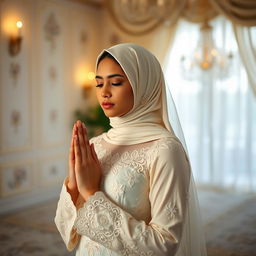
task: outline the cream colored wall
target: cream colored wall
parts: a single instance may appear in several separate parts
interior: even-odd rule
[[[95,8],[63,0],[1,0],[0,5],[0,19],[1,23],[0,46],[0,138],[0,214],[21,207],[56,197],[59,193],[61,183],[67,172],[67,155],[74,110],[78,108],[86,108],[88,104],[82,96],[81,85],[83,78],[79,77],[83,73],[94,69],[95,58],[101,47],[98,34],[101,26],[98,18],[101,11]],[[17,56],[11,57],[8,53],[8,41],[10,28],[5,24],[19,19],[23,22],[22,35],[23,39],[21,52]],[[51,15],[59,32],[51,34],[45,27]],[[14,74],[19,68],[19,73]]]
[[[81,83],[83,79],[82,75],[88,71],[93,71],[96,57],[102,49],[121,42],[134,42],[142,45],[150,50],[163,62],[174,29],[166,26],[143,36],[131,36],[120,30],[113,21],[107,10],[92,7],[66,0],[0,0],[0,21],[1,25],[0,36],[0,150],[0,214],[22,207],[53,198],[58,196],[61,184],[67,172],[67,159],[73,114],[76,109],[86,109],[94,98],[86,99],[82,97]],[[21,52],[16,57],[11,57],[8,53],[8,35],[10,28],[6,28],[6,23],[15,21],[20,20],[24,23],[22,34],[23,39]],[[45,27],[50,19],[57,28],[57,32],[51,34]],[[19,72],[15,73],[16,68],[19,67]]]

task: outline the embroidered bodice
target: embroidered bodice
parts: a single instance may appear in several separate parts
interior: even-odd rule
[[[94,145],[103,170],[103,176],[101,186],[101,191],[97,192],[85,203],[79,198],[75,206],[66,188],[66,179],[62,189],[56,213],[55,222],[60,233],[68,249],[71,250],[76,247],[76,255],[91,255],[95,256],[104,255],[176,255],[182,235],[183,221],[185,217],[187,195],[190,173],[190,167],[182,146],[176,138],[162,139],[141,144],[125,146],[109,144],[100,136],[90,140]]]

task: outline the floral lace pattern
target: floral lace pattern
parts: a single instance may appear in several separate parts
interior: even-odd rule
[[[124,209],[130,213],[140,219],[145,213],[149,214],[149,209],[148,194],[145,193],[149,191],[148,188],[148,182],[146,173],[148,172],[148,164],[147,160],[146,155],[148,148],[142,148],[140,149],[136,149],[131,151],[108,153],[100,160],[103,168],[104,175],[102,181],[102,191],[106,193],[107,196]],[[145,194],[144,198],[141,196]],[[144,207],[146,203],[147,207]]]
[[[101,192],[97,192],[94,196],[90,197],[89,201],[85,205],[83,208],[79,209],[77,218],[74,225],[78,233],[87,236],[93,240],[98,241],[106,246],[106,247],[111,248],[112,246],[111,242],[118,236],[119,236],[121,224],[121,218],[120,209],[114,206],[101,195]]]
[[[100,137],[94,137],[96,138],[92,138],[90,141],[91,144],[92,142],[95,146],[95,150],[97,155],[99,159],[102,159],[106,154],[106,149],[102,146],[101,142],[102,138]]]
[[[124,246],[122,250],[121,249],[121,254],[124,256],[153,256],[153,252],[152,251],[144,252],[140,251],[136,245],[134,244],[129,245],[127,242],[124,242],[123,245]]]
[[[97,243],[91,240],[87,239],[84,244],[84,248],[86,248],[88,255],[89,256],[93,256],[96,254],[94,253],[99,253],[101,249],[100,250],[100,245]]]
[[[69,233],[71,227],[78,234],[82,235],[77,253],[77,255],[89,255],[93,256],[108,255],[116,256],[120,255],[137,256],[149,256],[158,255],[161,249],[157,245],[155,250],[154,247],[154,230],[159,228],[160,233],[162,224],[169,229],[169,223],[176,222],[177,216],[183,211],[176,206],[181,206],[174,200],[170,201],[160,209],[162,214],[151,216],[151,214],[155,212],[151,210],[153,200],[151,191],[152,185],[151,172],[156,170],[153,164],[159,164],[158,159],[162,154],[161,150],[169,149],[177,146],[175,140],[159,140],[139,145],[129,147],[110,145],[100,136],[93,139],[89,142],[94,143],[96,152],[102,167],[103,171],[101,190],[90,197],[88,201],[82,204],[80,209],[72,203],[70,195],[65,191],[66,196],[62,197],[63,210],[60,222],[63,235],[67,238],[66,245],[69,241],[70,237]],[[154,229],[147,225],[154,219]],[[68,224],[66,220],[72,218],[73,221]],[[159,218],[164,218],[159,223]],[[153,208],[157,213],[157,208]]]
[[[178,213],[178,209],[175,204],[174,206],[172,203],[168,203],[166,206],[165,210],[167,215],[169,219],[171,219],[175,218],[175,217]]]

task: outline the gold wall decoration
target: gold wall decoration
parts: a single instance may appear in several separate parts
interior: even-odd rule
[[[18,85],[17,84],[18,77],[20,73],[21,69],[21,67],[19,63],[15,63],[13,62],[11,63],[10,64],[10,74],[14,81],[14,86]]]
[[[15,110],[13,110],[11,114],[11,124],[14,128],[15,133],[19,132],[18,131],[18,128],[21,122],[21,113],[19,111]]]

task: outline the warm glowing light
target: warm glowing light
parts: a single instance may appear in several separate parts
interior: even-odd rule
[[[76,78],[76,83],[79,83],[77,84],[82,85],[86,80],[86,71],[85,73],[84,69],[80,68],[82,69],[79,69],[77,70],[75,78]]]
[[[11,17],[9,18],[8,16],[8,18],[3,20],[3,26],[2,24],[3,32],[9,36],[14,35],[17,33],[17,26],[15,26],[15,22],[13,18]]]
[[[2,27],[3,33],[10,37],[11,36],[13,37],[20,36],[21,30],[21,29],[23,26],[23,24],[19,19],[18,15],[12,14],[10,14],[3,17]]]
[[[95,73],[93,72],[88,72],[87,77],[88,79],[92,81],[93,80],[95,79]]]
[[[92,87],[94,83],[95,75],[95,73],[93,72],[88,72],[88,71],[85,67],[81,67],[77,69],[75,76],[76,83],[80,86],[85,87]]]
[[[218,51],[217,50],[213,48],[211,51],[212,56],[218,56]]]
[[[207,70],[205,69],[209,69],[211,65],[210,64],[209,62],[205,61],[203,61],[200,66],[202,67],[200,68]]]
[[[22,28],[23,24],[21,21],[18,21],[17,20],[16,25],[20,30]]]

